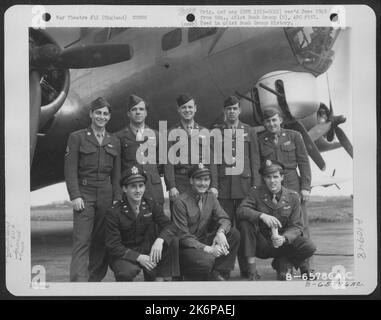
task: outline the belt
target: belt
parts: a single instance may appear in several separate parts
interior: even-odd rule
[[[296,170],[296,168],[286,168],[284,171],[284,173],[285,175],[293,173],[297,173]]]
[[[110,178],[109,176],[104,179],[87,178],[79,178],[79,184],[81,184],[83,186],[89,185],[94,186],[102,185],[111,183],[110,182]]]

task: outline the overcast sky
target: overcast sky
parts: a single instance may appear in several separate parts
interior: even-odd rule
[[[337,48],[335,59],[328,72],[329,82],[333,106],[334,114],[337,115],[343,114],[348,120],[340,126],[345,132],[350,140],[353,141],[352,136],[352,116],[351,93],[351,74],[349,51],[349,34],[343,36]],[[327,188],[319,187],[314,187],[312,191],[312,195],[337,196],[341,195],[346,196],[353,194],[353,161],[342,147],[339,149],[323,153],[323,157],[326,162],[326,168],[325,172],[320,171],[315,164],[311,160],[312,174],[312,179],[318,181],[326,176],[332,175],[333,170],[336,169],[335,178],[347,180],[339,184],[340,190],[333,186]],[[58,201],[69,200],[65,184],[60,183],[55,185],[31,192],[31,205],[40,205]],[[329,100],[326,75],[318,77],[319,92],[321,101],[326,103],[329,107]]]

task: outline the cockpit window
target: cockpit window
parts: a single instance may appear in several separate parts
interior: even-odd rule
[[[180,28],[177,28],[163,35],[161,43],[163,52],[164,51],[167,51],[176,47],[180,45],[182,40],[182,32]]]
[[[292,48],[300,64],[301,64],[306,68],[318,74],[324,73],[329,67],[333,61],[334,51],[332,48],[339,34],[340,29],[334,29],[331,27],[291,27],[289,28],[285,28],[286,33]]]
[[[110,28],[109,40],[110,39],[111,39],[117,35],[127,30],[128,29],[130,28],[121,28],[115,27],[117,28]]]
[[[216,33],[217,32],[217,28],[189,28],[188,33],[188,42],[192,42],[198,40],[202,38],[207,37]]]

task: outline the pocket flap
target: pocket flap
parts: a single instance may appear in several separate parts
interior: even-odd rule
[[[289,152],[295,150],[296,148],[295,144],[291,143],[289,144],[282,144],[281,146],[281,150]]]
[[[83,153],[87,154],[94,153],[98,150],[97,149],[94,145],[90,144],[86,145],[81,145],[79,149],[80,152]]]

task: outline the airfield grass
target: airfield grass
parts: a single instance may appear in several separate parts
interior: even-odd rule
[[[315,196],[310,199],[307,205],[308,214],[310,223],[337,222],[350,222],[353,218],[353,200],[349,197],[327,197]],[[52,204],[43,206],[33,207],[31,209],[31,220],[36,221],[72,221],[73,217],[73,213],[69,203],[65,203],[63,204]],[[168,205],[166,205],[167,209]]]

